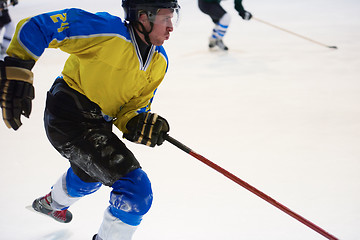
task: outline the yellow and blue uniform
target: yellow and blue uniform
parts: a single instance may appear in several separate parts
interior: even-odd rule
[[[139,113],[148,112],[156,90],[166,74],[168,66],[168,59],[163,47],[150,45],[146,60],[141,57],[145,55],[144,46],[137,43],[137,37],[131,25],[127,25],[122,19],[104,12],[94,14],[78,9],[65,9],[23,19],[18,23],[14,37],[7,51],[10,57],[38,61],[46,48],[59,48],[70,55],[64,66],[61,76],[57,78],[47,94],[44,121],[45,131],[50,142],[60,154],[69,160],[70,168],[51,189],[52,205],[54,211],[64,211],[77,200],[96,191],[103,185],[111,187],[110,204],[105,213],[104,221],[111,218],[111,224],[117,221],[132,227],[139,225],[143,217],[151,207],[153,197],[150,180],[141,168],[140,164],[132,153],[112,130],[112,122],[123,132],[127,134],[126,123]],[[39,208],[33,207],[37,211],[47,214]],[[70,221],[72,217],[65,217],[64,221]],[[36,204],[44,198],[35,199]]]
[[[62,77],[69,86],[85,96],[100,107],[103,114],[114,120],[114,124],[123,132],[127,132],[126,123],[139,113],[150,111],[150,106],[157,88],[162,81],[168,68],[168,59],[163,46],[152,46],[146,60],[142,60],[133,30],[124,23],[120,18],[104,12],[94,14],[78,9],[71,8],[42,14],[21,20],[17,26],[14,37],[7,51],[8,55],[26,60],[32,59],[36,61],[43,53],[46,48],[58,48],[70,54],[62,71]]]

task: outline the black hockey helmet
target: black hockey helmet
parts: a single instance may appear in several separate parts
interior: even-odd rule
[[[178,16],[180,7],[177,0],[122,0],[122,6],[124,10],[125,16],[125,20],[129,21],[130,22],[134,22],[138,21],[139,15],[145,13],[148,17],[151,22],[153,22],[157,13],[159,9],[172,9]]]

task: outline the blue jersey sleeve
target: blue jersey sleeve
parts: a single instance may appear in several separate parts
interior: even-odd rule
[[[62,42],[72,39],[87,38],[90,36],[105,36],[108,34],[116,34],[123,35],[127,32],[120,18],[116,17],[104,12],[93,14],[80,9],[71,8],[42,14],[28,19],[19,32],[18,40],[23,47],[36,58],[39,58],[46,48],[51,47],[60,47]]]

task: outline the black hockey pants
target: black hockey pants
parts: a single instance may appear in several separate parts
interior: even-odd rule
[[[69,160],[74,173],[81,179],[86,182],[100,182],[105,185],[110,186],[116,181],[131,171],[141,166],[132,153],[125,145],[112,131],[112,122],[106,122],[103,117],[100,109],[98,105],[92,102],[85,96],[69,87],[62,78],[58,78],[54,83],[47,95],[46,106],[44,116],[44,121],[46,133],[48,138],[51,143],[60,154]]]
[[[11,22],[11,20],[10,16],[8,12],[8,9],[2,9],[4,10],[0,10],[0,30],[7,24]]]
[[[202,0],[198,0],[198,5],[200,10],[204,13],[210,16],[212,20],[216,25],[219,21],[223,16],[223,15],[227,13],[222,7],[220,4],[221,3],[213,2],[209,2]]]

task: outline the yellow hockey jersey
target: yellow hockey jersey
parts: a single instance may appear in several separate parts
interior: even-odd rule
[[[7,55],[27,60],[32,59],[37,60],[43,53],[46,48],[59,48],[70,55],[65,64],[62,73],[64,79],[70,87],[83,94],[100,107],[105,116],[109,116],[120,130],[125,133],[128,120],[140,113],[150,111],[150,106],[157,88],[162,81],[168,68],[168,59],[163,46],[152,46],[146,61],[142,60],[132,28],[127,26],[120,18],[104,12],[93,14],[80,9],[73,8],[42,14],[21,20],[18,24],[12,41],[7,51]]]

